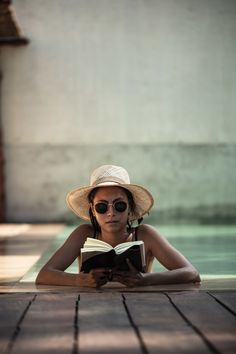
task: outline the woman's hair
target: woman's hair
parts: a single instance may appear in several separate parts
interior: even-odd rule
[[[97,221],[95,216],[93,214],[91,206],[90,205],[89,212],[90,220],[94,230],[94,237],[95,239],[97,235],[101,230],[100,226]],[[96,194],[98,188],[95,188],[89,193],[88,198],[89,203],[93,203],[94,198]]]
[[[100,226],[97,221],[95,216],[93,214],[91,206],[90,206],[89,210],[90,220],[94,230],[94,239],[101,230]],[[126,194],[128,201],[129,206],[131,211],[133,212],[135,209],[135,204],[132,193],[126,189],[124,187],[123,189]],[[96,193],[99,187],[97,188],[95,188],[89,193],[88,198],[89,203],[93,203]],[[128,220],[127,221],[127,226],[128,232],[131,232],[132,227],[132,223]],[[139,225],[142,222],[143,218],[141,218],[137,220]]]

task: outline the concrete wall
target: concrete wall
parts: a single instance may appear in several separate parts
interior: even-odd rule
[[[23,47],[5,47],[1,49],[2,93],[2,113],[7,184],[7,213],[9,221],[53,221],[70,220],[74,216],[65,206],[65,194],[78,185],[86,185],[92,170],[99,165],[105,163],[119,164],[127,168],[133,182],[143,184],[149,188],[156,200],[153,215],[158,222],[195,221],[232,221],[236,219],[236,144],[236,69],[236,2],[232,0],[118,0],[15,0],[14,4],[19,21],[24,32],[30,39],[30,45]]]

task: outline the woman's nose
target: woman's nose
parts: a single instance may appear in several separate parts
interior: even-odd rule
[[[108,204],[108,207],[107,214],[110,215],[114,214],[114,208],[113,204]]]

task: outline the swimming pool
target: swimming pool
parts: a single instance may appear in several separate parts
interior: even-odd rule
[[[164,235],[172,245],[182,252],[199,271],[202,279],[219,279],[236,278],[236,225],[231,226],[215,225],[154,225],[160,233]],[[55,251],[64,241],[68,236],[76,227],[75,225],[73,226],[66,226],[63,230],[53,241],[50,246],[40,259],[22,279],[23,282],[34,281],[40,268],[41,268]],[[74,273],[78,271],[78,265],[76,260],[66,271]],[[153,265],[153,271],[161,271],[166,269],[160,265],[158,261],[155,261]]]

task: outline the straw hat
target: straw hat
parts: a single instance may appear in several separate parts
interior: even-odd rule
[[[93,171],[90,180],[90,185],[88,186],[78,188],[68,193],[66,198],[68,206],[70,207],[75,214],[85,220],[90,220],[89,213],[89,208],[90,206],[88,198],[89,193],[95,188],[102,187],[113,186],[117,186],[126,189],[131,192],[134,200],[135,207],[134,211],[130,215],[130,221],[138,220],[140,218],[150,210],[153,205],[154,201],[152,196],[146,189],[141,186],[133,184],[130,184],[130,180],[129,176],[127,172],[124,168],[118,166],[110,165],[103,165]]]

